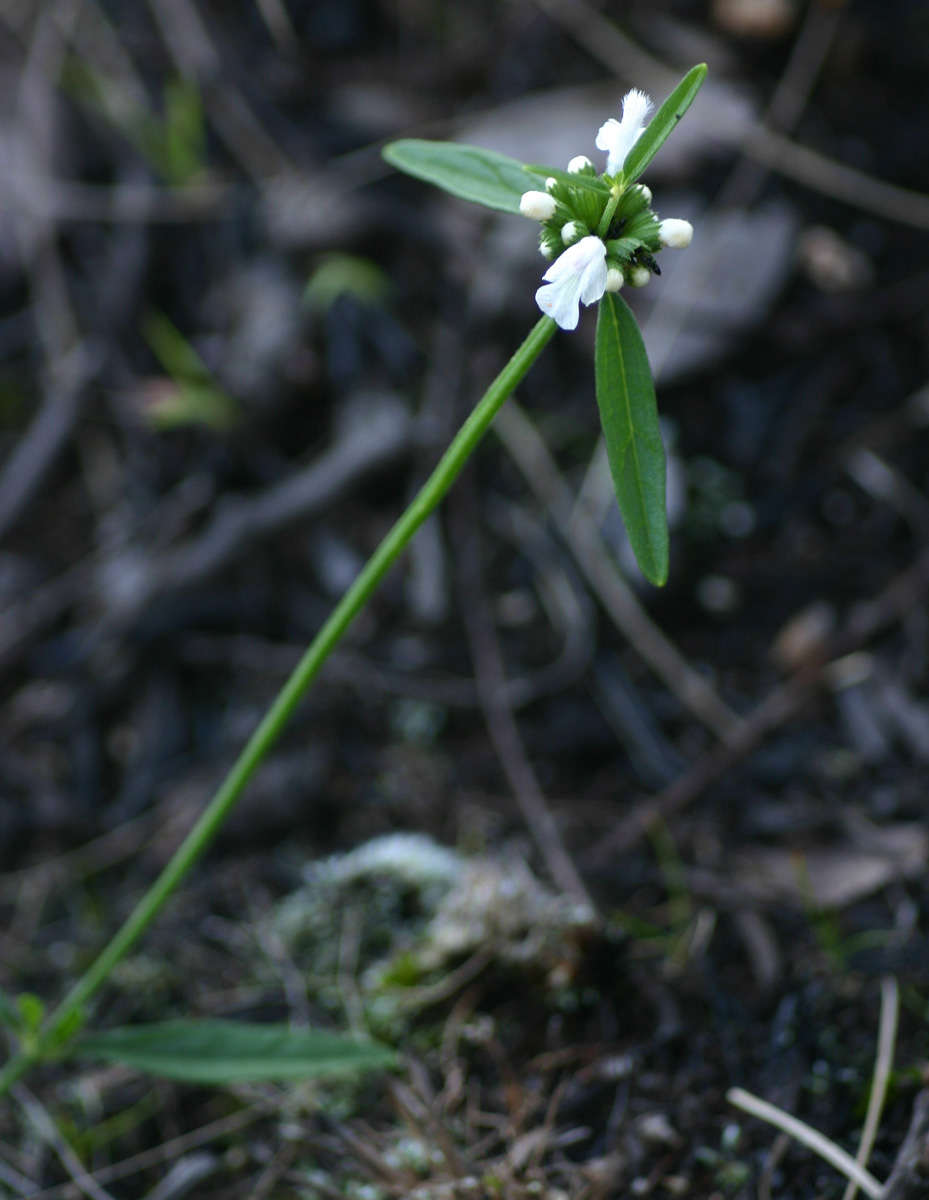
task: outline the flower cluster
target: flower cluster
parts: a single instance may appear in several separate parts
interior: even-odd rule
[[[586,156],[578,156],[569,161],[566,172],[546,179],[546,191],[531,190],[522,195],[520,206],[522,214],[541,223],[540,250],[544,257],[552,261],[535,296],[539,307],[563,329],[572,330],[578,325],[580,304],[589,305],[601,299],[606,291],[616,291],[624,285],[643,286],[660,270],[654,256],[663,247],[683,248],[690,244],[693,231],[688,221],[672,218],[660,221],[651,207],[652,193],[643,184],[625,184],[622,173],[625,160],[643,132],[651,101],[643,92],[633,89],[624,96],[621,121],[611,118],[601,126],[594,144],[607,153],[606,171],[600,176]]]

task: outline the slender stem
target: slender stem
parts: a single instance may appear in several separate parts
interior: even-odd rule
[[[417,495],[390,530],[316,636],[240,754],[222,784],[175,854],[103,951],[48,1018],[39,1037],[9,1060],[0,1074],[0,1095],[4,1094],[32,1064],[42,1059],[57,1039],[82,1010],[148,926],[214,837],[252,776],[281,733],[285,725],[332,650],[421,525],[441,501],[486,432],[499,409],[530,368],[557,328],[551,317],[541,318],[480,400]]]
[[[597,236],[604,240],[606,236],[622,195],[622,187],[618,184],[614,184],[612,188],[610,197],[600,219],[597,230]]]

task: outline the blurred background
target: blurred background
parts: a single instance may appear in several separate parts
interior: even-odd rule
[[[548,347],[438,517],[430,522],[327,668],[150,950],[176,963],[163,1007],[230,1008],[183,977],[214,920],[249,920],[296,886],[305,861],[389,832],[415,831],[473,854],[517,853],[556,892],[592,903],[679,973],[647,1005],[640,1043],[677,1047],[648,1106],[694,1090],[675,1070],[713,1071],[711,1121],[724,1120],[723,1083],[761,1084],[777,1020],[818,1013],[785,1094],[796,1101],[842,1006],[860,1083],[873,1053],[877,975],[894,971],[909,991],[908,1063],[927,1053],[926,763],[929,758],[929,351],[929,151],[925,117],[929,8],[903,0],[510,0],[451,4],[440,0],[0,0],[0,859],[0,985],[55,993],[109,932],[189,827],[320,624],[538,314],[532,298],[543,268],[532,223],[468,206],[388,169],[379,148],[394,136],[458,139],[557,167],[585,152],[632,85],[660,101],[694,62],[709,63],[708,83],[646,175],[659,215],[688,217],[697,231],[689,251],[662,255],[662,275],[633,297],[655,371],[670,465],[671,578],[659,593],[636,576],[604,468],[593,389],[593,313]],[[681,1118],[682,1140],[643,1142],[692,1166],[704,1111]],[[584,1016],[587,1041],[615,1041],[626,1022],[605,1003]],[[854,1096],[823,1091],[820,1116],[845,1131]],[[885,1175],[908,1119],[904,1098],[883,1149]],[[115,1010],[138,1016],[128,991]]]

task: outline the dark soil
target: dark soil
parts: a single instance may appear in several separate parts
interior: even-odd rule
[[[114,1197],[545,1196],[841,1197],[847,1181],[812,1153],[726,1102],[733,1086],[773,1102],[855,1154],[868,1098],[882,1005],[900,999],[890,1088],[868,1169],[884,1182],[900,1156],[929,1060],[929,908],[926,768],[929,761],[929,271],[928,12],[909,1],[794,4],[750,35],[732,14],[779,8],[757,4],[485,2],[78,0],[0,10],[5,149],[0,210],[0,988],[57,1002],[181,841],[322,620],[534,320],[540,265],[529,223],[489,216],[386,169],[378,147],[393,136],[455,137],[494,127],[499,149],[523,157],[524,97],[620,97],[629,85],[667,92],[640,53],[656,55],[675,76],[701,58],[743,106],[741,132],[727,129],[707,90],[671,141],[693,140],[693,159],[648,174],[658,210],[696,212],[720,237],[713,268],[670,313],[684,330],[658,381],[679,491],[669,584],[660,592],[634,584],[646,621],[605,602],[539,475],[519,468],[514,425],[489,438],[442,510],[352,629],[205,859],[99,998],[99,1027],[189,1014],[349,1025],[354,985],[368,1026],[404,1052],[397,1076],[327,1087],[192,1089],[73,1062],[38,1069],[0,1111],[0,1196],[58,1196],[84,1193]],[[395,831],[418,832],[492,864],[526,861],[551,894],[566,891],[531,803],[542,798],[599,917],[586,928],[544,930],[523,956],[490,939],[405,981],[436,990],[389,1020],[376,1014],[365,971],[422,945],[432,909],[420,894],[342,896],[308,942],[283,944],[268,917],[301,888],[305,864]],[[558,336],[516,397],[575,495],[597,446],[590,312],[576,334]],[[918,1127],[887,1200],[920,1195],[927,1136]],[[624,554],[614,517],[581,517],[603,565]],[[654,670],[658,630],[681,658],[670,671]],[[669,303],[670,270],[641,299]],[[594,119],[572,152],[593,154]],[[689,701],[686,668],[708,687]],[[631,40],[614,44],[599,18]]]

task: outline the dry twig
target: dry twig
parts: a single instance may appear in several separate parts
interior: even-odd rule
[[[563,539],[608,614],[636,651],[687,709],[726,743],[737,742],[741,725],[739,717],[729,709],[707,681],[689,665],[677,649],[652,622],[613,562],[608,549],[590,520],[577,520],[572,513],[573,499],[543,440],[529,418],[513,400],[498,415],[494,429],[540,502],[548,509]]]
[[[890,1176],[887,1181],[881,1200],[923,1200],[929,1191],[929,1089],[924,1089],[917,1095],[909,1128]]]
[[[877,1133],[892,1068],[899,1008],[899,993],[895,978],[887,977],[881,981],[881,1004],[877,1050],[869,1102],[856,1160],[860,1166],[866,1167]],[[850,1180],[841,1200],[853,1200],[859,1187],[854,1180]]]
[[[528,827],[538,846],[553,879],[562,891],[573,896],[593,914],[595,906],[563,843],[560,833],[525,751],[512,710],[506,698],[506,682],[501,654],[485,592],[480,581],[481,565],[472,503],[471,519],[465,519],[460,507],[471,495],[459,491],[453,499],[453,514],[462,615],[468,635],[475,670],[477,686],[488,730],[503,768]]]

